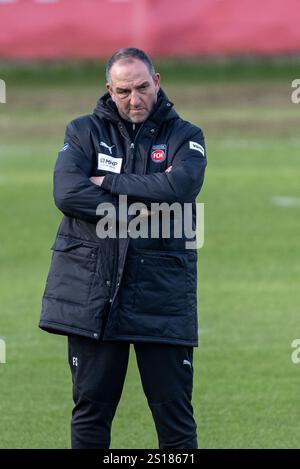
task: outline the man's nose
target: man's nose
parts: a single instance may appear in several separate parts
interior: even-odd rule
[[[130,102],[132,107],[138,107],[140,105],[141,101],[139,94],[137,91],[132,91],[131,96]]]

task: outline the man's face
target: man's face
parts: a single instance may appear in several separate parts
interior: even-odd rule
[[[150,73],[146,64],[138,59],[121,59],[111,66],[110,74],[111,82],[105,85],[110,94],[112,99],[115,103],[122,118],[135,123],[139,123],[145,121],[150,114],[157,100],[157,95],[160,85],[160,77],[158,73],[153,76]]]

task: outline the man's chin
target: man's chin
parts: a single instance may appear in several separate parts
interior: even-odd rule
[[[144,111],[141,112],[131,112],[130,115],[130,120],[134,123],[140,123],[146,120],[149,114]]]
[[[138,124],[143,122],[147,119],[145,118],[139,118],[141,119],[136,118],[132,118],[131,121],[133,123]]]

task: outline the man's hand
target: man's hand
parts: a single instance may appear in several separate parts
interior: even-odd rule
[[[103,181],[105,176],[93,176],[89,178],[91,182],[95,184],[96,185],[101,186],[101,185]],[[172,165],[168,167],[165,171],[166,172],[171,172],[172,168]]]
[[[89,178],[91,182],[99,186],[101,186],[101,185],[103,181],[105,176],[93,176]]]

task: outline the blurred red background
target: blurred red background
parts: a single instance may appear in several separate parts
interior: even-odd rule
[[[131,46],[143,48],[154,56],[242,55],[247,54],[266,55],[291,54],[300,52],[300,29],[298,24],[299,0],[188,0],[184,1],[180,0],[0,0],[0,58],[17,59],[84,58],[106,57],[119,48]]]

